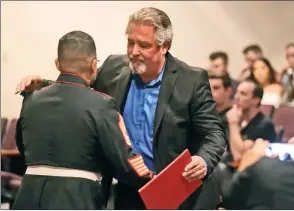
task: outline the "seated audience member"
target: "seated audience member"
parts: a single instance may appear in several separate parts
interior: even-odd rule
[[[245,63],[241,70],[240,77],[239,76],[239,81],[243,81],[244,80],[250,76],[251,68],[252,65],[255,60],[259,58],[263,57],[263,53],[261,47],[258,45],[250,45],[246,47],[245,47],[243,51],[243,52]]]
[[[217,74],[221,74],[229,72],[228,71],[228,63],[229,61],[227,53],[220,51],[215,51],[217,52],[212,52],[209,57],[210,61],[210,69],[213,73]]]
[[[226,116],[227,111],[231,109],[232,105],[230,98],[232,91],[231,79],[230,79],[228,74],[224,74],[220,73],[219,74],[209,73],[209,80],[213,97],[216,103],[216,106],[222,121],[224,127],[227,134],[228,136],[228,128]]]
[[[290,43],[286,45],[286,52],[287,66],[282,70],[281,74],[280,81],[283,86],[285,90],[285,101],[288,102],[293,102],[294,104],[294,76],[293,78],[294,70],[294,43]]]
[[[238,81],[234,80],[230,75],[228,69],[229,59],[227,53],[220,51],[215,51],[217,52],[212,52],[209,57],[210,63],[210,72],[214,73],[215,74],[227,74],[229,77],[231,81],[231,85],[232,89],[231,95],[232,99],[236,91],[236,89],[238,85]]]
[[[262,99],[261,104],[274,105],[277,109],[281,103],[282,101],[283,89],[282,85],[276,80],[275,71],[272,66],[268,59],[264,58],[256,59],[252,66],[252,68],[251,77],[259,83],[263,88],[264,94]]]
[[[229,129],[229,138],[235,141],[233,142],[230,141],[230,149],[237,151],[242,151],[243,145],[244,140],[255,140],[261,138],[269,141],[270,142],[276,142],[276,135],[274,125],[270,118],[264,115],[259,109],[262,97],[263,97],[263,88],[256,82],[254,80],[246,79],[245,81],[241,82],[237,89],[237,92],[235,96],[235,103],[232,108],[232,109],[227,112],[227,117]],[[232,156],[241,157],[237,154]]]
[[[222,199],[223,199],[222,206],[225,209],[243,209],[247,210],[256,209],[271,209],[276,210],[293,209],[294,205],[294,162],[292,161],[285,162],[275,158],[266,157],[265,153],[268,146],[268,142],[258,138],[254,143],[248,144],[244,151],[245,152],[238,152],[241,153],[241,158],[237,160],[238,162],[223,162],[219,164],[220,174],[222,179],[218,186],[221,191]]]

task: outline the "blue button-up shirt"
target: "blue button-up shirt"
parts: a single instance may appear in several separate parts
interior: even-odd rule
[[[144,83],[137,73],[132,73],[131,85],[129,90],[124,109],[123,116],[125,122],[126,128],[130,138],[133,148],[134,152],[142,155],[145,164],[151,171],[155,171],[153,155],[153,136],[155,113],[156,107],[160,90],[161,84],[162,79],[165,67],[165,65],[157,78],[153,80],[148,83]]]
[[[153,154],[153,136],[154,126],[155,112],[158,100],[163,74],[165,69],[165,65],[157,78],[153,80],[146,84],[139,76],[139,75],[133,72],[132,75],[130,88],[128,94],[123,112],[123,116],[127,131],[131,142],[133,147],[133,151],[142,155],[145,164],[151,171],[155,172],[155,168]],[[204,161],[207,171],[207,165],[203,158],[200,158]]]

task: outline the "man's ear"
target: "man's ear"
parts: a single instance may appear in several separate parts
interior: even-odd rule
[[[92,73],[96,73],[97,69],[97,59],[93,59],[91,63],[91,69]]]
[[[55,59],[55,64],[58,70],[61,71],[60,68],[60,64],[58,58]]]
[[[166,42],[168,41],[164,42],[164,43],[161,48],[161,51],[164,56],[167,52],[170,46],[170,42]]]

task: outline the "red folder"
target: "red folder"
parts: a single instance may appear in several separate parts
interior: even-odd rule
[[[187,149],[182,153],[169,165],[153,179],[140,189],[139,193],[144,202],[147,209],[177,209],[181,203],[191,195],[197,188],[201,186],[202,182],[201,180],[197,180],[192,182],[188,182],[182,175],[186,166],[191,160],[191,155]]]

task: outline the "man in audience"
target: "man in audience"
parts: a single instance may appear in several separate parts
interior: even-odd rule
[[[294,102],[294,43],[290,43],[286,45],[286,52],[287,66],[282,70],[280,78],[281,78],[280,80],[286,92],[286,101],[290,102]]]
[[[253,141],[247,141],[249,143],[243,152],[239,152],[241,155],[238,162],[220,163],[221,174],[223,179],[219,185],[222,195],[223,201],[222,205],[225,209],[262,210],[278,210],[293,209],[294,205],[294,161],[281,161],[277,158],[269,158],[264,155],[268,146],[268,142],[258,138],[253,145]],[[230,141],[232,145],[233,140]]]
[[[272,143],[272,142],[276,142],[276,137],[275,128],[273,122],[259,110],[261,100],[263,96],[263,88],[256,82],[249,79],[244,80],[246,81],[241,82],[237,89],[237,92],[235,96],[235,103],[232,108],[232,109],[227,112],[227,117],[229,128],[229,134],[230,140],[230,148],[232,151],[232,153],[242,151],[243,147],[243,142],[246,140],[256,140],[257,138],[261,138],[267,140]],[[233,155],[236,159],[240,159],[240,154]]]
[[[229,60],[227,53],[220,51],[215,51],[217,52],[212,52],[209,57],[210,61],[210,67],[209,72],[211,72],[215,74],[227,74],[231,81],[231,86],[232,88],[231,95],[232,99],[236,91],[237,85],[238,87],[238,81],[234,80],[230,75],[228,70],[228,66]]]
[[[103,175],[114,170],[120,173],[120,179],[129,184],[139,187],[143,185],[151,179],[152,174],[144,164],[142,156],[133,154],[129,138],[126,132],[124,122],[112,98],[103,94],[90,89],[90,82],[97,69],[96,48],[93,38],[89,35],[80,31],[73,31],[60,38],[58,46],[58,59],[56,59],[56,66],[60,73],[56,83],[46,88],[30,93],[24,93],[24,98],[20,116],[17,124],[16,135],[16,142],[21,155],[25,157],[27,168],[17,197],[12,209],[82,209],[102,209],[105,203],[104,194],[100,182]]]
[[[228,136],[228,127],[226,115],[227,111],[229,111],[232,107],[232,103],[230,97],[232,93],[232,89],[231,80],[227,74],[219,73],[221,74],[216,74],[209,72],[209,80],[212,92],[212,95],[216,103],[217,108],[226,132]]]
[[[210,68],[208,69],[214,73],[223,74],[228,72],[228,63],[229,61],[227,53],[220,51],[215,51],[217,52],[213,52],[209,55],[210,63]]]
[[[126,30],[127,40],[127,55],[112,55],[107,58],[98,72],[97,77],[92,86],[95,89],[106,93],[114,97],[116,102],[121,109],[131,141],[136,152],[140,152],[143,156],[144,161],[150,170],[159,173],[169,164],[184,150],[188,148],[192,156],[191,161],[183,171],[183,177],[188,181],[208,178],[224,152],[226,139],[225,134],[212,97],[206,70],[194,68],[175,58],[169,52],[173,36],[172,24],[167,14],[158,9],[149,7],[140,9],[131,15]],[[138,188],[119,180],[116,192],[115,209],[146,209],[138,193]],[[199,187],[180,208],[189,209],[213,209],[209,206],[203,206],[201,201],[197,200],[202,191]],[[21,82],[17,91],[22,91],[26,88],[40,88],[44,80],[37,77],[28,77]],[[210,201],[210,197],[206,197],[202,200]]]
[[[250,45],[246,47],[245,47],[243,51],[243,52],[245,63],[242,69],[241,69],[239,81],[242,81],[250,76],[250,70],[253,63],[256,59],[263,57],[263,52],[260,46],[258,45]]]

